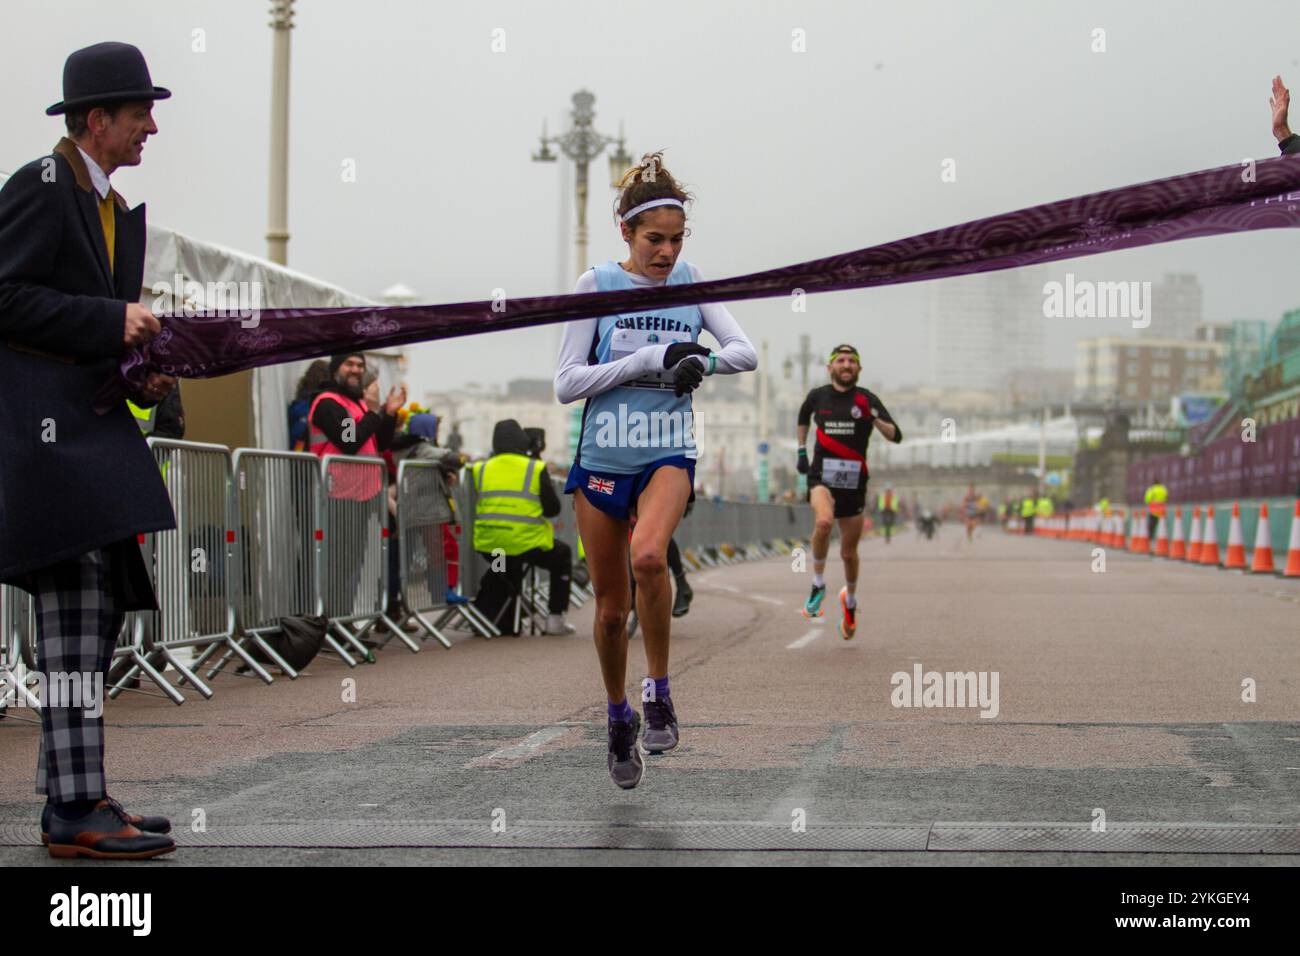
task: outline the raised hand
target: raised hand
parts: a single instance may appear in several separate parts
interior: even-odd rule
[[[406,390],[404,386],[395,386],[390,391],[384,406],[384,410],[386,414],[391,416],[396,414],[406,402],[407,394]],[[376,385],[376,396],[378,394]]]
[[[1272,80],[1272,95],[1269,102],[1272,110],[1272,123],[1274,136],[1280,142],[1292,135],[1288,122],[1289,98],[1289,92],[1278,75]]]

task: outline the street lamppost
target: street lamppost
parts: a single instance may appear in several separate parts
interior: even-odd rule
[[[288,140],[290,31],[293,27],[293,0],[272,0],[270,26],[273,30],[273,47],[270,145],[271,151],[269,186],[269,219],[267,232],[268,254],[270,261],[283,265],[287,264],[287,243],[290,237],[287,220],[288,159]]]
[[[633,162],[626,150],[622,128],[617,138],[604,136],[593,129],[595,95],[585,90],[580,90],[572,96],[573,109],[571,113],[573,124],[568,131],[554,137],[548,137],[544,120],[541,137],[541,147],[531,158],[538,162],[553,162],[559,157],[549,148],[553,145],[575,163],[575,197],[576,203],[575,264],[579,275],[587,268],[587,230],[586,213],[588,194],[588,164],[603,152],[607,146],[616,146],[609,156],[611,186],[615,186]]]

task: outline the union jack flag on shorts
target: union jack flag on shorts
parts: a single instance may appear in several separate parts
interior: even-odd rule
[[[588,490],[592,490],[603,494],[612,495],[615,489],[615,481],[601,478],[593,475],[589,477],[587,486]]]

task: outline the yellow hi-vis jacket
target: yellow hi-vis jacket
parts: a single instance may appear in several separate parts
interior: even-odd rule
[[[477,496],[472,545],[476,551],[491,552],[499,548],[506,556],[515,556],[537,548],[548,550],[554,546],[553,528],[543,515],[540,494],[543,466],[538,459],[516,453],[503,453],[471,466],[471,476]]]
[[[1053,505],[1051,499],[1047,497],[1039,497],[1036,507],[1038,517],[1051,517],[1054,511]]]
[[[897,495],[891,492],[880,492],[878,496],[877,506],[880,511],[888,510],[894,512],[899,512],[899,500]]]
[[[155,425],[158,405],[146,409],[138,406],[128,399],[126,403],[142,432],[146,437],[153,433]]]
[[[1149,507],[1152,515],[1158,517],[1164,516],[1166,512],[1166,503],[1168,496],[1167,488],[1163,484],[1157,483],[1149,487],[1145,493],[1144,500]]]
[[[1035,505],[1034,500],[1030,497],[1026,497],[1022,500],[1021,507],[1021,518],[1027,518],[1035,515]]]

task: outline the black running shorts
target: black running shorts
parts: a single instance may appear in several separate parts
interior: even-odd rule
[[[837,519],[854,517],[864,513],[866,501],[866,487],[865,482],[861,490],[852,490],[831,488],[816,480],[809,480],[807,500],[811,501],[811,489],[819,485],[826,487],[831,494],[834,504],[833,516]]]

